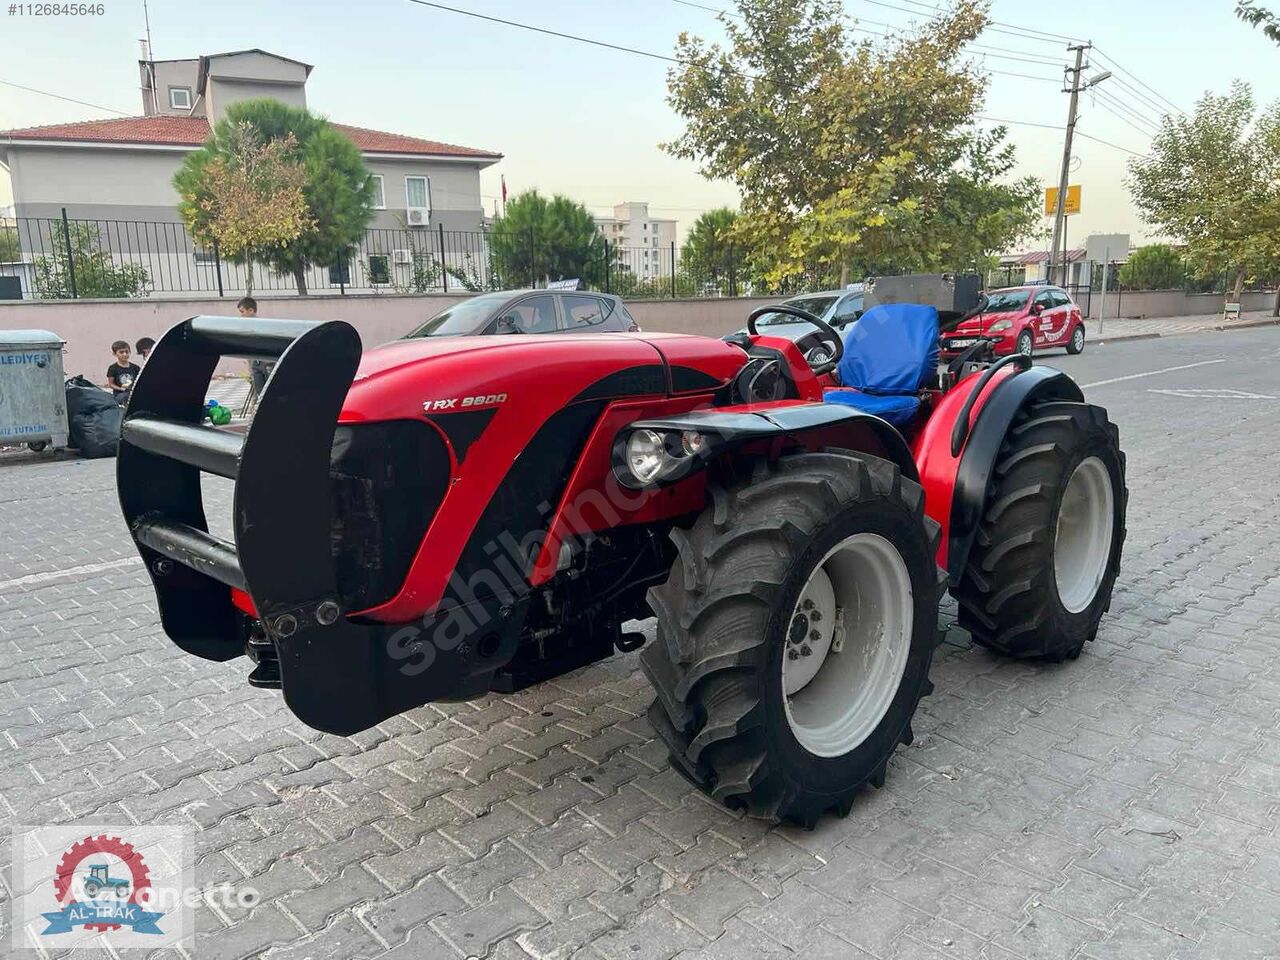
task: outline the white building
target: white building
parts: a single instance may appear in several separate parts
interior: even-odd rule
[[[615,205],[612,217],[596,217],[595,222],[602,236],[609,244],[614,263],[621,269],[630,271],[639,279],[647,280],[672,275],[675,256],[677,220],[651,217],[646,202],[626,202]]]

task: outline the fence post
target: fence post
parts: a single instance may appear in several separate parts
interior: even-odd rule
[[[442,222],[438,224],[438,232],[440,252],[440,257],[442,276],[443,292],[448,294],[448,277],[447,266],[445,258],[445,244],[443,226]]]
[[[732,241],[729,246],[729,294],[732,298],[737,296],[736,274],[735,247]]]
[[[529,235],[530,287],[535,289],[537,285],[536,273],[535,250],[535,240],[534,227],[531,225],[529,229]]]
[[[61,214],[63,233],[71,297],[76,300],[78,296],[75,274],[74,262],[66,207],[62,207]]]
[[[217,278],[218,295],[221,299],[224,295],[223,279],[221,269],[219,242],[215,239],[212,244],[212,246],[215,262],[215,270]]]
[[[674,241],[672,241],[670,246],[671,268],[671,295],[673,299],[676,298],[676,264],[675,260],[676,254]]]
[[[345,296],[345,290],[348,266],[350,259],[349,253],[344,256],[345,251],[339,254],[335,260],[335,268],[338,273],[340,291],[340,295]]]

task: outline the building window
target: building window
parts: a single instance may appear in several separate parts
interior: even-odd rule
[[[424,177],[405,177],[406,206],[424,208],[429,206],[428,180]]]
[[[374,186],[374,199],[373,204],[376,209],[385,209],[384,179],[382,175],[370,175]]]
[[[371,254],[368,258],[368,279],[370,284],[375,285],[389,283],[391,279],[390,260],[386,254]]]
[[[168,87],[169,99],[169,104],[171,109],[180,110],[189,110],[191,107],[191,92],[190,88],[182,87]]]

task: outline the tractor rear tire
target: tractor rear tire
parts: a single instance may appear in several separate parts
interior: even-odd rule
[[[828,450],[757,462],[751,478],[726,486],[708,484],[710,504],[689,529],[671,533],[678,554],[667,582],[648,593],[658,620],[657,641],[645,648],[640,660],[658,695],[648,714],[678,769],[713,798],[755,817],[812,826],[825,811],[846,815],[863,784],[883,785],[888,760],[899,744],[912,742],[911,721],[921,697],[932,690],[927,674],[937,640],[939,526],[925,516],[923,491],[888,461],[849,450]]]
[[[960,582],[952,591],[959,604],[959,622],[979,644],[1010,657],[1043,659],[1054,662],[1077,658],[1086,642],[1095,638],[1100,620],[1109,607],[1126,531],[1125,457],[1119,446],[1118,430],[1101,407],[1083,403],[1047,402],[1027,406],[1014,421],[997,458],[980,527]]]

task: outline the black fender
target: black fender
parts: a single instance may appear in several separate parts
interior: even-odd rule
[[[951,509],[947,566],[950,585],[955,586],[962,576],[984,513],[995,463],[1006,435],[1019,412],[1029,404],[1050,400],[1084,402],[1082,390],[1070,376],[1052,367],[1034,366],[997,382],[970,429],[957,472]]]
[[[750,442],[775,437],[798,437],[815,430],[826,430],[830,438],[829,446],[841,446],[884,457],[897,465],[905,477],[919,483],[919,473],[909,447],[902,435],[885,420],[844,405],[813,403],[752,410],[708,409],[668,417],[637,421],[626,428],[615,443],[615,477],[629,489],[639,486],[626,467],[622,452],[626,437],[635,430],[648,429],[664,434],[678,436],[685,431],[697,431],[708,440],[708,448],[701,456],[689,457],[686,468],[664,476],[658,483],[670,483],[682,479],[712,460],[728,454]]]

